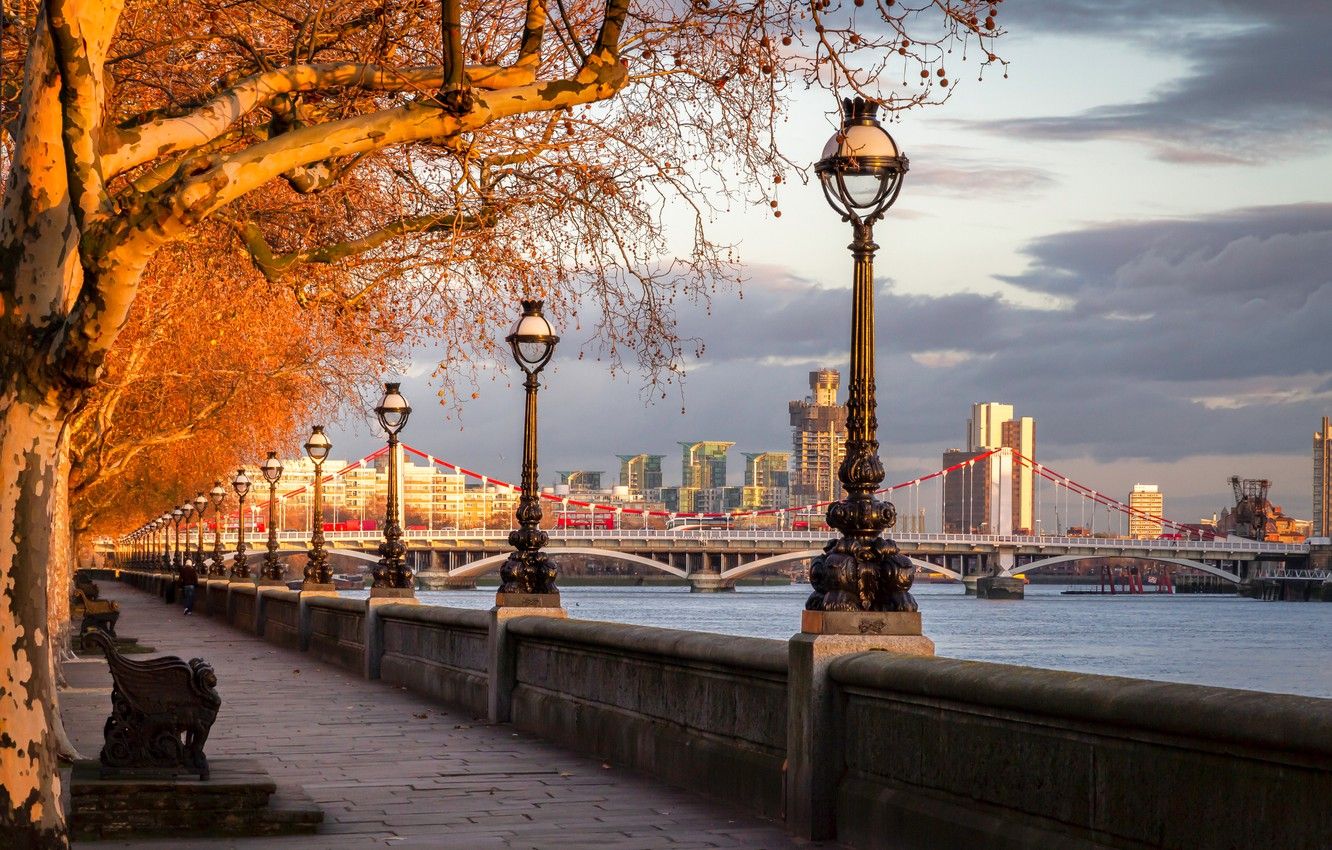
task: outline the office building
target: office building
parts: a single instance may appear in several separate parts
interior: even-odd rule
[[[1332,537],[1332,420],[1325,416],[1321,422],[1321,430],[1315,433],[1313,439],[1313,462],[1312,537]]]
[[[789,488],[791,504],[798,505],[837,501],[843,493],[837,473],[845,455],[847,412],[845,406],[836,402],[840,377],[836,370],[824,369],[808,373],[811,395],[803,400],[788,402],[790,421],[793,430],[793,449],[791,460]]]
[[[557,486],[568,488],[566,492],[571,494],[576,493],[586,494],[603,490],[601,481],[602,471],[574,470],[557,472]]]
[[[959,483],[953,488],[955,497],[964,501],[953,504],[949,498],[949,488],[945,487],[945,526],[978,528],[982,522],[990,533],[1000,533],[988,526],[996,524],[989,512],[991,506],[1011,514],[1011,519],[997,524],[1008,524],[1012,533],[1031,534],[1038,532],[1035,510],[1035,473],[1028,461],[1036,461],[1036,423],[1032,417],[1014,418],[1014,405],[997,402],[979,402],[972,405],[971,414],[967,421],[967,450],[952,449],[944,455],[957,458],[953,462],[968,460],[984,453],[1007,448],[1012,450],[1009,458],[994,454],[982,464],[991,468],[974,471],[976,495],[963,497],[964,487]],[[1006,487],[1006,492],[1000,494],[993,491],[995,485]],[[982,505],[987,511],[983,514],[974,513]]]
[[[1152,539],[1160,537],[1164,526],[1160,519],[1163,515],[1163,496],[1158,485],[1152,484],[1135,484],[1128,496],[1128,505],[1131,510],[1129,518],[1129,536],[1136,539]]]
[[[954,448],[943,452],[942,465],[944,469],[966,464],[946,475],[943,484],[943,532],[953,534],[989,533],[992,492],[989,485],[990,467],[986,461],[969,462],[984,454],[988,450],[963,450]]]
[[[1032,417],[1005,420],[1001,425],[1001,445],[1010,448],[1018,457],[1013,458],[1011,507],[1013,533],[1022,534],[1036,533],[1034,496],[1035,472],[1031,465],[1021,459],[1036,461],[1036,424]]]
[[[647,492],[659,490],[663,487],[662,468],[663,455],[641,453],[630,455],[618,455],[620,462],[619,486],[627,487],[631,495],[638,498],[644,498]]]
[[[746,510],[785,508],[789,506],[791,453],[774,451],[755,453],[745,453],[745,474],[743,492],[740,507]]]
[[[1013,419],[1014,411],[1013,405],[994,402],[972,404],[972,415],[968,420],[968,429],[967,448],[971,451],[979,451],[997,449],[1003,446],[1003,424]]]
[[[703,441],[683,442],[678,443],[682,448],[682,470],[681,487],[689,487],[703,489],[726,486],[727,466],[727,452],[735,443],[722,441]]]

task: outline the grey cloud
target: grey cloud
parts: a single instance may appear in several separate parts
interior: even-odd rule
[[[1131,467],[1136,457],[1166,462],[1197,455],[1306,455],[1317,418],[1332,411],[1332,341],[1326,327],[1332,314],[1332,203],[1236,210],[1190,221],[1170,220],[1106,225],[1044,237],[1028,247],[1032,270],[1007,279],[1010,285],[1064,300],[1063,310],[1036,310],[992,295],[960,293],[934,297],[902,293],[885,281],[878,292],[878,398],[883,450],[894,481],[921,473],[920,462],[960,443],[970,403],[1000,399],[1037,418],[1039,455],[1045,460],[1084,456]],[[707,317],[700,311],[683,316],[683,331],[708,341],[706,356],[689,369],[683,396],[672,385],[664,398],[645,405],[638,376],[610,379],[601,363],[561,356],[547,374],[541,398],[542,481],[567,468],[617,470],[616,452],[652,451],[667,455],[667,481],[678,478],[679,439],[735,440],[733,477],[740,475],[740,452],[787,448],[791,440],[785,402],[806,395],[806,372],[821,365],[846,370],[850,294],[770,267],[751,267],[743,298],[718,294]],[[432,391],[421,378],[404,384],[417,407],[405,438],[412,445],[495,476],[517,476],[522,392],[502,378],[481,383],[479,400],[465,402],[460,420],[429,404]],[[1287,509],[1307,513],[1307,479],[1278,481]],[[1264,468],[1236,467],[1197,485],[1223,499],[1225,474],[1266,475]],[[333,438],[351,458],[377,444],[362,432]],[[1304,389],[1284,403],[1248,403],[1245,399],[1292,386]],[[1209,406],[1201,401],[1234,392],[1239,406]],[[932,367],[920,361],[925,352],[950,352]]]
[[[1026,29],[1109,37],[1140,42],[1157,51],[1176,54],[1191,67],[1186,77],[1143,96],[1076,114],[985,122],[983,128],[1010,135],[1061,140],[1100,140],[1111,138],[1138,142],[1153,148],[1157,157],[1174,163],[1259,163],[1270,158],[1304,153],[1325,147],[1332,124],[1332,83],[1327,46],[1332,37],[1332,22],[1326,3],[1313,0],[1266,0],[1260,4],[1241,0],[1184,0],[1165,4],[1156,0],[1066,0],[1029,7],[1016,5],[1006,24],[1014,34]]]

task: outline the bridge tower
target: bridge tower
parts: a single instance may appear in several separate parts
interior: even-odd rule
[[[993,534],[1003,537],[1013,535],[1014,459],[1013,448],[1003,445],[988,460],[988,484],[990,491],[988,501],[990,507],[989,528]],[[1006,547],[1001,544],[999,548],[998,567],[994,572],[1003,572],[1012,569],[1016,563],[1016,548],[1011,546]]]

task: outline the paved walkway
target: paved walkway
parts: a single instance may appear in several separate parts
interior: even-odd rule
[[[777,823],[716,805],[702,797],[550,745],[505,726],[491,726],[396,687],[359,678],[294,651],[280,649],[202,616],[183,617],[179,609],[134,589],[102,581],[103,595],[120,601],[122,614],[116,630],[155,648],[157,653],[206,658],[216,669],[223,706],[206,747],[210,757],[258,757],[280,785],[298,785],[324,809],[326,819],[318,835],[304,837],[84,843],[86,847],[259,848],[427,847],[474,848],[581,848],[639,850],[654,848],[760,848],[827,847],[793,839]],[[71,738],[84,756],[96,758],[109,705],[110,679],[104,659],[66,663],[69,688],[62,692],[62,713]]]

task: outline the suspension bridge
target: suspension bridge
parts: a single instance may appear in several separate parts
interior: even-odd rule
[[[962,463],[883,488],[878,493],[898,505],[899,521],[891,536],[921,571],[955,581],[981,575],[1015,576],[1082,561],[1115,557],[1148,560],[1167,568],[1184,567],[1236,584],[1270,574],[1289,574],[1308,565],[1309,543],[1281,543],[1219,536],[1141,511],[1005,448],[975,456]],[[671,512],[629,503],[543,492],[550,554],[598,559],[683,579],[699,590],[728,590],[745,578],[813,559],[834,533],[821,520],[827,503],[729,512]],[[463,492],[506,506],[521,492],[519,487],[403,444],[401,451],[444,473],[472,482],[470,488],[430,489],[425,497],[404,498],[404,476],[399,476],[399,503],[409,506],[405,535],[411,564],[423,588],[472,587],[478,577],[497,571],[509,552],[510,514],[485,510],[468,521],[459,507]],[[330,553],[375,562],[382,531],[362,498],[359,512],[347,510],[338,496],[339,481],[356,471],[370,468],[388,451],[385,447],[325,475],[324,534]],[[308,483],[278,494],[277,538],[282,555],[299,557],[307,545],[312,525]],[[1032,510],[1037,528],[1054,528],[1050,533],[1013,528],[1014,470],[1030,470]],[[259,500],[248,515],[249,559],[260,559],[268,504]],[[1128,534],[1131,521],[1161,530],[1154,536]],[[223,531],[233,550],[238,519]],[[945,502],[961,493],[965,505],[947,511]]]

